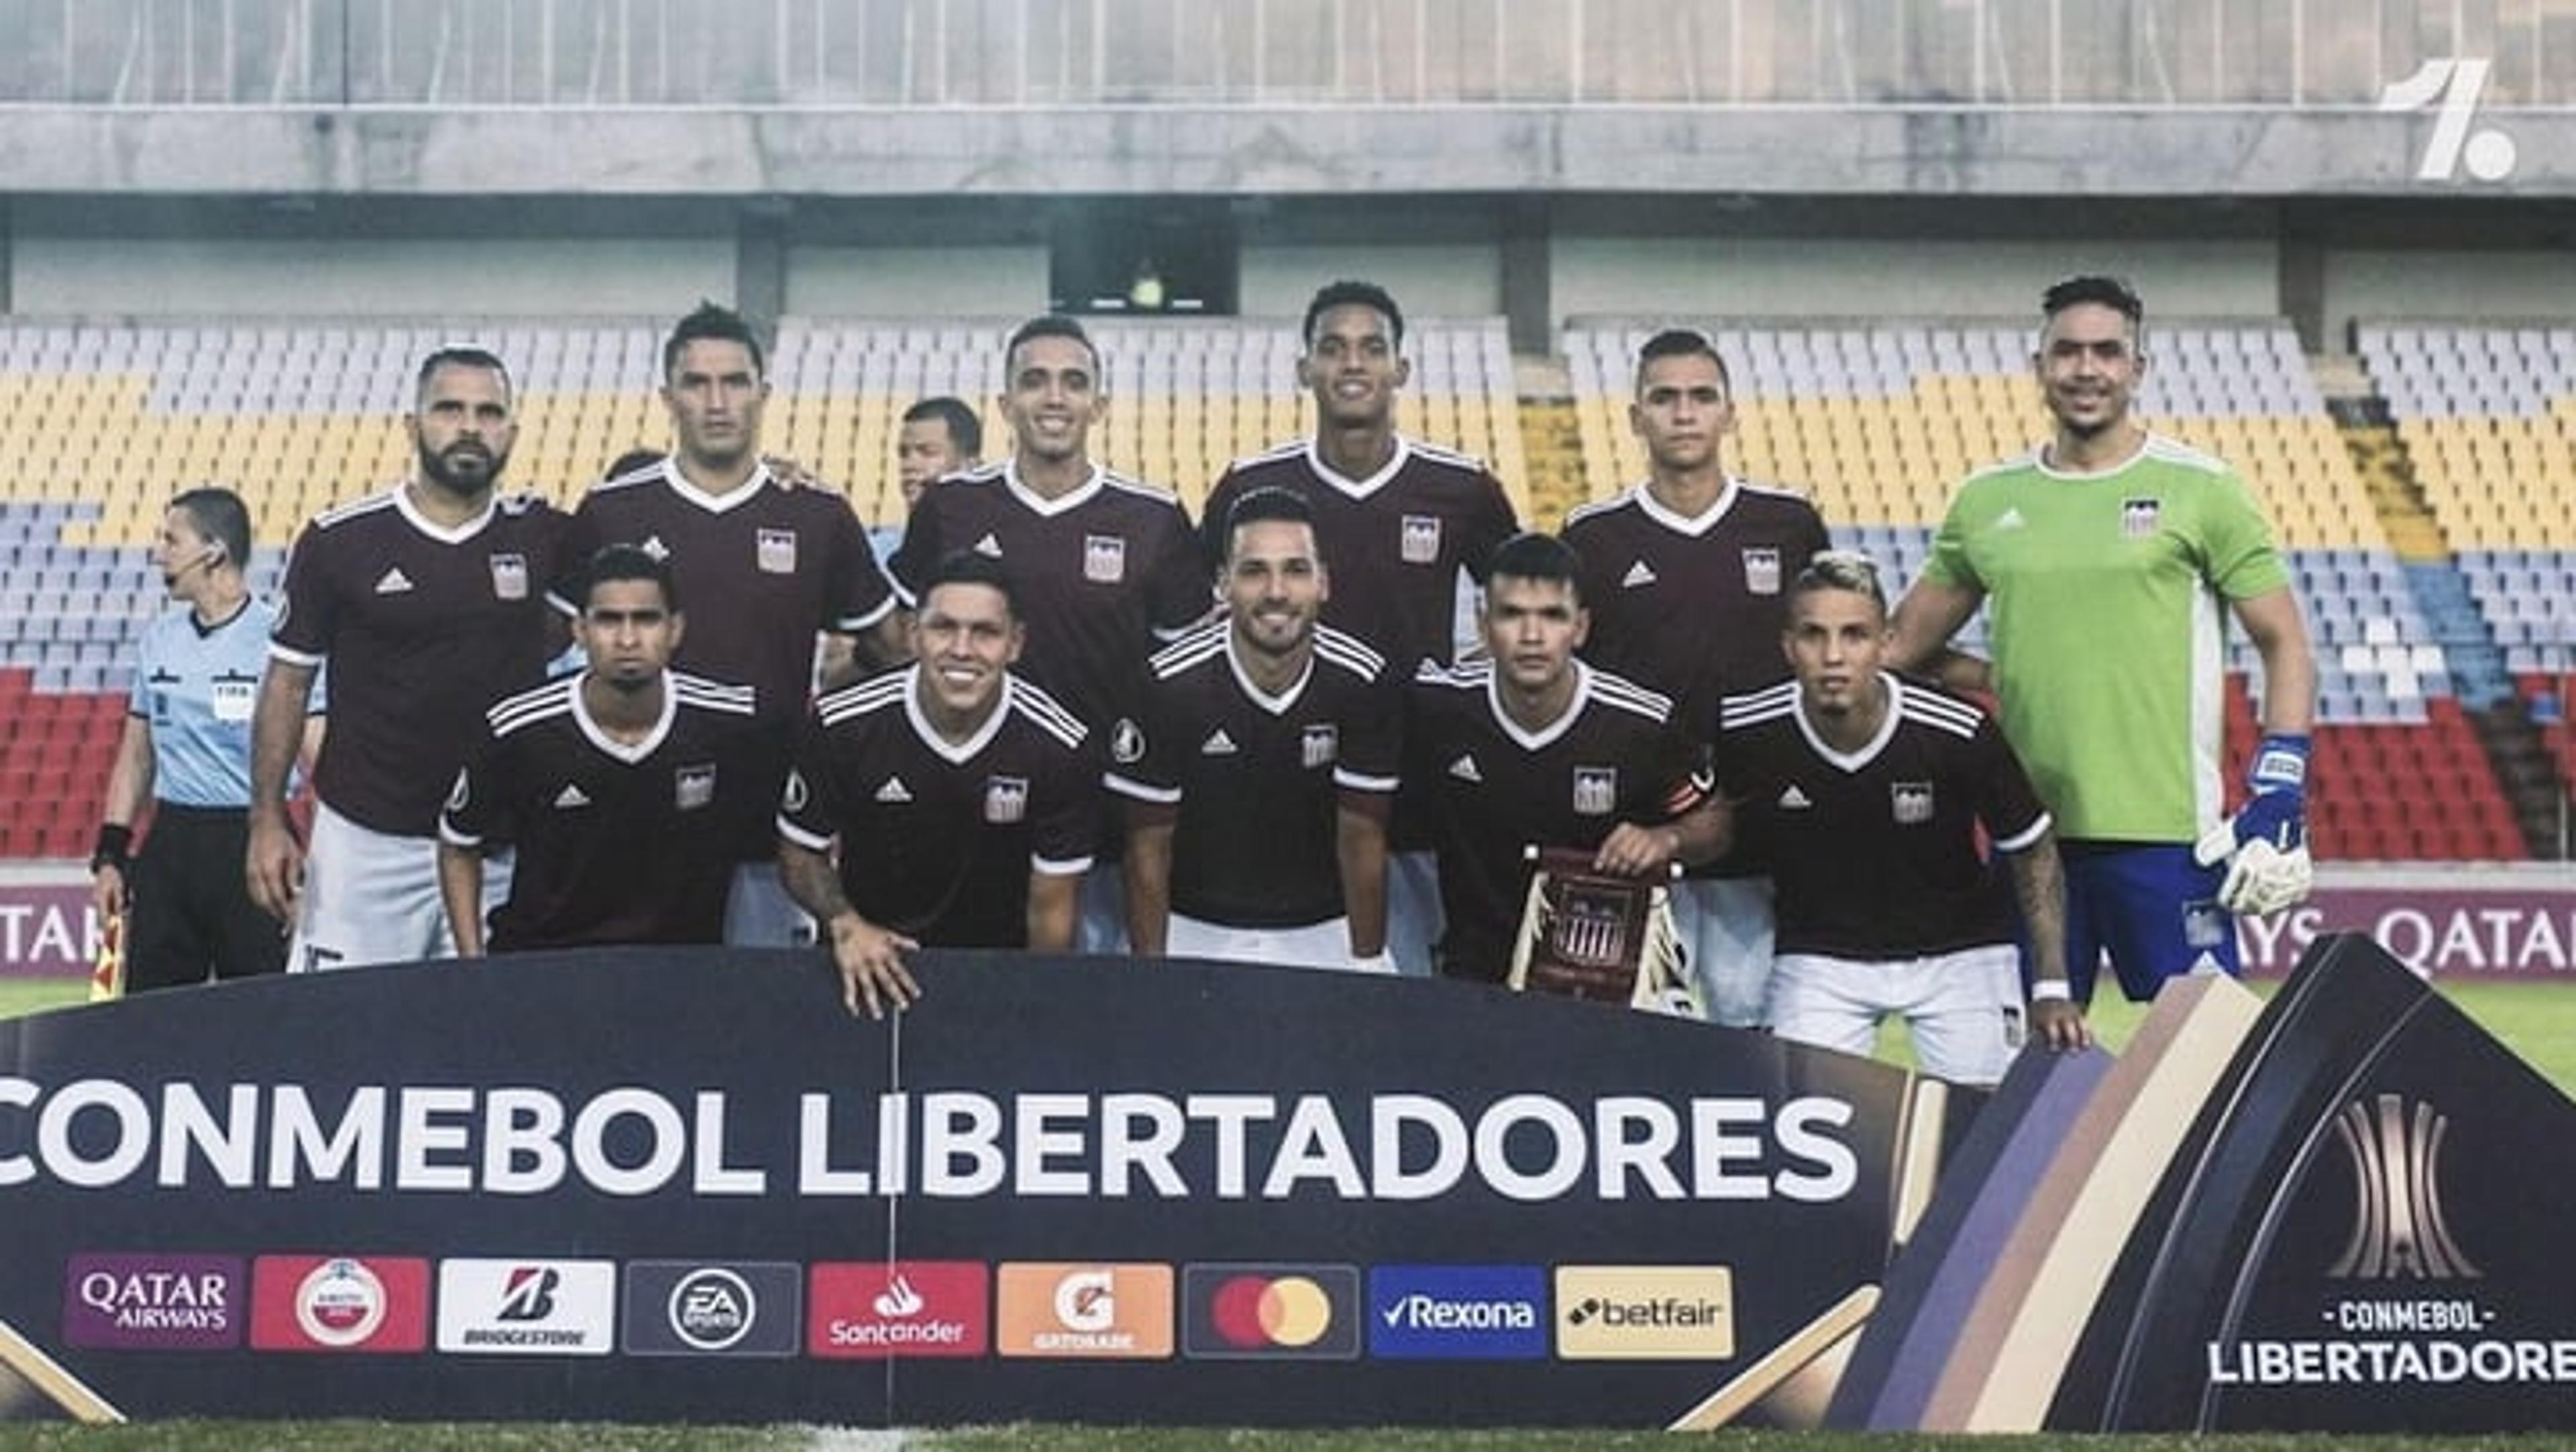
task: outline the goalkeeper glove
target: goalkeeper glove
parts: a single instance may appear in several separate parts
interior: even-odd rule
[[[2253,794],[2238,814],[2217,826],[2197,844],[2195,858],[2205,867],[2227,861],[2229,870],[2219,889],[2218,901],[2232,912],[2260,914],[2273,913],[2305,899],[2313,884],[2313,865],[2305,844],[2304,790],[2311,741],[2303,734],[2277,733],[2266,736],[2257,749],[2247,782]]]

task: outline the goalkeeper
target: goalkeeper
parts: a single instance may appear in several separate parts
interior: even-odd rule
[[[2100,954],[2107,949],[2126,995],[2141,1001],[2179,972],[2239,969],[2233,913],[2273,913],[2304,899],[2310,883],[2303,798],[2317,678],[2305,625],[2268,525],[2242,478],[2222,462],[2145,429],[2132,407],[2147,368],[2139,297],[2117,279],[2079,276],[2048,289],[2033,367],[2055,434],[2035,452],[1974,473],[1954,496],[1923,573],[1897,609],[1890,663],[1899,670],[1934,669],[1947,686],[1996,692],[2006,732],[2056,819],[2067,878],[2067,961],[2077,1000],[2088,1002]],[[2263,661],[2264,730],[2242,811],[2222,822],[2221,742],[2224,616],[2231,613]],[[1982,602],[1991,602],[1992,667],[1944,649]]]

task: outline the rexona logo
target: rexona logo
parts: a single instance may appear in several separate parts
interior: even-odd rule
[[[996,1348],[1005,1357],[1130,1358],[1168,1358],[1174,1351],[1173,1270],[1168,1264],[1004,1263],[999,1269]]]
[[[1386,1265],[1370,1270],[1368,1303],[1369,1345],[1372,1356],[1393,1359],[1538,1359],[1548,1355],[1544,1275],[1540,1267],[1529,1265]]]
[[[63,1332],[68,1345],[85,1348],[206,1350],[234,1348],[243,1342],[244,1263],[233,1257],[178,1255],[78,1255],[67,1262]]]
[[[406,1353],[424,1350],[428,1340],[429,1264],[425,1259],[389,1257],[262,1256],[253,1261],[250,1339],[253,1349],[275,1351],[374,1353]]]
[[[1359,1278],[1356,1268],[1344,1265],[1199,1264],[1186,1266],[1182,1273],[1182,1353],[1194,1359],[1355,1359],[1359,1353]]]
[[[614,1348],[616,1269],[613,1261],[595,1260],[451,1259],[440,1262],[437,1348],[443,1352],[549,1355],[609,1355]]]
[[[807,1352],[821,1358],[972,1357],[984,1355],[990,1343],[989,1269],[982,1261],[898,1261],[890,1263],[818,1263],[812,1266],[807,1327]]]
[[[622,1349],[629,1355],[788,1357],[797,1351],[802,1281],[801,1267],[786,1262],[746,1262],[638,1261],[626,1266]]]
[[[1559,1266],[1555,1272],[1557,1354],[1564,1359],[1726,1359],[1735,1356],[1731,1276],[1729,1268],[1706,1266]]]

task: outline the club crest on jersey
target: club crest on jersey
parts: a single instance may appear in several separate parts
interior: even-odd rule
[[[1782,585],[1782,564],[1780,552],[1776,547],[1744,548],[1742,556],[1747,592],[1756,595],[1778,595]]]
[[[445,803],[445,810],[452,812],[461,812],[468,806],[471,798],[469,772],[460,770],[453,784],[452,789]]]
[[[2153,537],[2158,531],[2160,520],[2160,501],[2153,498],[2124,499],[2121,506],[2120,527],[2124,539],[2144,539]]]
[[[1409,515],[1401,517],[1400,556],[1403,562],[1410,564],[1436,564],[1441,555],[1442,521],[1437,516]]]
[[[1123,537],[1113,536],[1086,535],[1084,539],[1083,575],[1085,579],[1097,583],[1114,584],[1124,579],[1125,543]]]
[[[718,768],[712,763],[680,766],[675,773],[675,807],[681,811],[696,810],[710,805],[714,797]]]
[[[1301,765],[1309,770],[1332,765],[1338,757],[1338,730],[1336,725],[1329,723],[1313,723],[1305,726],[1301,735]]]
[[[523,600],[529,596],[529,572],[524,554],[511,553],[490,555],[489,560],[490,574],[495,597],[506,600]]]
[[[761,572],[775,574],[792,574],[797,566],[797,536],[794,530],[760,529],[756,538],[756,564]]]
[[[1572,808],[1577,815],[1594,816],[1608,815],[1614,810],[1617,792],[1617,767],[1583,767],[1577,766],[1573,773]]]
[[[1025,778],[1002,776],[988,777],[984,806],[984,817],[988,824],[1003,825],[1018,823],[1025,819],[1030,785]]]
[[[1935,814],[1934,785],[1928,781],[1898,781],[1890,785],[1893,821],[1900,825],[1917,825],[1930,822]]]
[[[1141,760],[1146,752],[1145,734],[1132,717],[1121,717],[1113,725],[1110,735],[1110,753],[1114,762],[1123,765],[1131,765]]]

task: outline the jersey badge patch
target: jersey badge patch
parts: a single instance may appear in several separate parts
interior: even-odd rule
[[[1086,580],[1097,583],[1114,584],[1124,580],[1125,542],[1121,536],[1086,535],[1084,539],[1083,575]]]
[[[1890,784],[1893,821],[1900,825],[1917,825],[1930,822],[1935,814],[1934,785],[1928,781],[1899,781]]]
[[[2160,521],[2160,501],[2152,498],[2125,499],[2121,506],[2120,526],[2123,537],[2131,540],[2151,538],[2157,533]]]
[[[756,541],[756,563],[760,572],[774,574],[793,574],[797,566],[797,536],[794,530],[763,529],[758,531]]]
[[[1483,779],[1479,768],[1472,755],[1463,754],[1447,766],[1447,774],[1452,778],[1473,783],[1481,783]]]
[[[1809,810],[1813,805],[1811,798],[1797,785],[1793,783],[1782,792],[1777,801],[1777,807],[1782,810]]]
[[[1001,558],[1004,552],[995,534],[988,532],[972,546],[972,552],[990,558]]]
[[[713,802],[717,779],[717,768],[712,762],[678,767],[675,773],[675,807],[682,812],[704,808]]]
[[[489,555],[489,567],[494,596],[504,600],[525,600],[529,592],[529,574],[525,556],[517,553]]]
[[[1409,515],[1401,517],[1400,556],[1403,562],[1410,564],[1435,564],[1441,555],[1442,522],[1437,516]]]
[[[1025,819],[1029,789],[1026,778],[1002,776],[988,777],[984,808],[985,821],[990,824],[1003,825],[1018,823]]]
[[[1578,767],[1573,769],[1572,808],[1577,815],[1602,816],[1612,813],[1616,803],[1618,770],[1614,767]]]
[[[1317,723],[1305,726],[1301,735],[1301,763],[1304,768],[1313,769],[1333,764],[1338,758],[1338,732],[1336,724]]]
[[[1644,559],[1634,561],[1622,579],[1622,587],[1630,589],[1641,588],[1656,583],[1659,578]]]
[[[1131,765],[1143,759],[1146,748],[1144,733],[1139,725],[1130,717],[1121,717],[1114,723],[1110,735],[1109,749],[1113,761],[1122,765]]]
[[[591,800],[576,783],[566,785],[555,797],[552,804],[556,809],[577,809],[591,805]]]
[[[644,552],[656,560],[667,560],[672,552],[656,533],[643,541],[639,547]]]
[[[374,594],[383,595],[411,592],[414,587],[412,581],[396,566],[388,570],[374,585]]]
[[[1779,549],[1770,547],[1744,548],[1742,557],[1746,587],[1749,594],[1768,596],[1779,594],[1782,586],[1782,564]]]
[[[1227,732],[1220,726],[1203,743],[1201,750],[1202,755],[1213,756],[1238,754],[1238,747]]]
[[[915,800],[914,796],[898,776],[890,776],[875,792],[873,798],[877,803],[892,804],[906,804]]]

